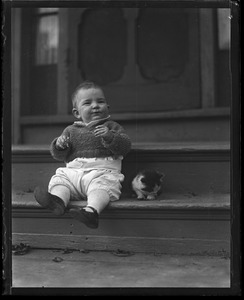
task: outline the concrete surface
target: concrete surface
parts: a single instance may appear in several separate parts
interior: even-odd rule
[[[128,256],[120,256],[124,253],[114,252],[90,251],[74,251],[66,254],[64,250],[49,250],[31,249],[26,255],[13,255],[12,266],[12,286],[16,288],[21,287],[77,287],[81,288],[92,287],[176,287],[230,288],[230,261],[227,257],[199,256],[184,256],[136,253]]]

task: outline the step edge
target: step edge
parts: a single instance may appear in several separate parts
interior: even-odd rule
[[[132,143],[132,147],[131,152],[141,151],[145,152],[150,151],[177,152],[192,151],[230,151],[230,142],[221,142],[215,143],[207,142],[193,142],[177,143],[173,142],[169,143]],[[12,145],[12,155],[19,155],[28,153],[29,154],[50,154],[49,145],[45,145],[41,144],[42,145]]]
[[[107,209],[108,210],[143,210],[178,209],[219,209],[230,210],[230,194],[223,194],[219,194],[211,195],[202,195],[197,197],[187,198],[180,195],[164,195],[164,199],[141,201],[134,198],[123,198],[117,201],[111,202]],[[13,192],[12,195],[12,208],[31,208],[42,209],[40,205],[35,201],[33,193]],[[82,207],[86,205],[86,201],[71,201],[69,207],[76,206]]]

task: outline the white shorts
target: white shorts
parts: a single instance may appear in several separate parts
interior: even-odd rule
[[[70,191],[72,200],[79,200],[83,199],[85,200],[91,191],[102,189],[108,192],[111,201],[118,200],[121,194],[121,183],[124,179],[124,175],[120,173],[121,167],[121,160],[118,161],[118,159],[114,160],[110,158],[98,159],[86,159],[80,158],[72,161],[65,167],[58,168],[55,175],[50,180],[48,188],[50,193],[53,187],[59,185],[63,185],[67,187]]]

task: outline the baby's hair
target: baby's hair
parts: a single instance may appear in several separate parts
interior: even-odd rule
[[[91,81],[87,81],[89,80],[85,81],[78,85],[74,91],[71,97],[73,106],[74,108],[76,105],[76,95],[78,94],[79,90],[84,89],[89,89],[93,88],[100,89],[102,92],[102,90],[101,86],[100,86],[95,83]]]

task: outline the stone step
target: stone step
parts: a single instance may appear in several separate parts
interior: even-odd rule
[[[133,145],[131,152],[124,158],[122,171],[125,176],[122,193],[127,197],[131,197],[131,182],[133,178],[140,169],[149,168],[156,169],[163,172],[165,176],[163,187],[163,193],[168,194],[173,194],[190,195],[228,193],[230,192],[230,148],[228,143],[174,143],[164,144],[160,143],[146,144],[139,143]],[[47,146],[36,146],[34,147],[21,146],[13,148],[12,163],[12,186],[13,190],[27,192],[33,191],[36,185],[47,186],[50,179],[58,167],[64,166],[63,162],[58,162],[53,159],[50,154]]]
[[[39,206],[34,200],[33,191],[36,185],[47,186],[51,176],[55,173],[56,168],[64,165],[51,157],[47,146],[25,147],[17,147],[13,148],[12,165],[12,217],[13,241],[18,242],[28,243],[37,248],[66,248],[108,250],[122,249],[138,252],[156,252],[174,254],[200,254],[215,255],[223,251],[229,254],[230,248],[230,148],[228,143],[198,143],[142,144],[134,144],[131,151],[124,160],[122,171],[125,175],[121,200],[111,203],[100,216],[99,228],[95,230],[90,229],[72,218],[67,214],[59,218]],[[132,197],[131,190],[131,181],[137,171],[144,168],[154,168],[163,172],[165,176],[162,193],[156,201],[139,201]],[[70,205],[85,205],[85,201],[70,202]]]
[[[229,194],[185,196],[171,194],[162,196],[157,200],[149,201],[141,201],[130,198],[124,198],[109,205],[100,215],[99,228],[95,230],[89,228],[70,217],[68,213],[63,216],[59,217],[42,208],[35,201],[32,193],[17,192],[13,194],[12,201],[12,238],[14,243],[26,243],[36,248],[61,248],[107,250],[114,250],[118,249],[137,252],[158,252],[168,254],[184,254],[217,255],[230,252],[230,199]],[[69,206],[84,206],[86,201],[72,201]]]

